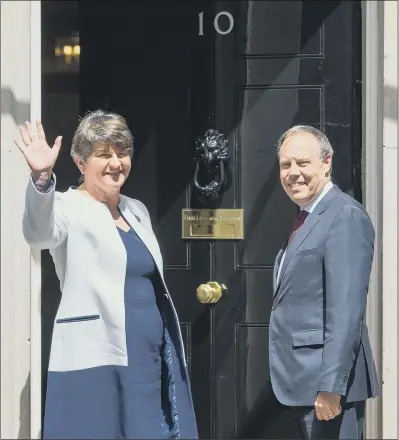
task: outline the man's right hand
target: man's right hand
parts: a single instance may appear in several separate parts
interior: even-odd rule
[[[28,165],[32,171],[32,176],[34,180],[39,181],[49,180],[52,170],[58,157],[61,145],[62,136],[58,136],[55,141],[53,148],[52,148],[47,144],[43,127],[40,121],[36,121],[37,130],[37,134],[34,133],[32,125],[28,122],[19,127],[24,146],[18,137],[14,141],[17,146],[24,156]]]
[[[315,409],[316,417],[320,420],[324,420],[326,421],[331,420],[338,416],[342,412],[342,408],[340,404],[341,395],[335,393],[327,392],[319,392],[316,399],[315,404]]]

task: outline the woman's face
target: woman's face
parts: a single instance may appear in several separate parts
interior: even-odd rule
[[[119,189],[125,182],[130,172],[131,166],[131,160],[129,152],[119,147],[113,146],[108,146],[104,144],[94,144],[92,153],[88,158],[86,162],[83,166],[83,170],[85,177],[85,182],[90,182],[90,184],[105,189]]]

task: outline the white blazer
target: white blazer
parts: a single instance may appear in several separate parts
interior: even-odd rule
[[[120,365],[125,367],[128,363],[125,323],[124,288],[127,256],[126,251],[111,215],[106,205],[89,198],[78,191],[72,188],[63,193],[55,191],[55,186],[47,193],[38,192],[30,178],[26,192],[25,209],[23,219],[23,233],[26,240],[32,247],[50,250],[60,282],[62,297],[54,324],[49,367],[49,371],[67,371],[84,369],[104,365]],[[153,232],[148,210],[140,201],[121,195],[119,207],[122,214],[134,229],[150,252],[160,273],[165,289],[165,295],[170,302],[174,312],[180,340],[182,360],[186,367],[183,343],[177,314],[164,280],[162,258],[157,240]]]

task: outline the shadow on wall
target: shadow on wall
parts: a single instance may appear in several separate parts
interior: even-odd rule
[[[1,87],[1,114],[7,114],[12,117],[16,125],[22,124],[30,118],[30,103],[17,100],[13,92],[10,88],[5,88]],[[30,372],[27,377],[19,398],[19,422],[18,439],[25,439],[30,438]],[[6,139],[6,143],[13,146],[13,139]]]
[[[5,114],[9,114],[14,120],[15,124],[19,125],[30,119],[30,102],[22,102],[17,100],[13,92],[10,88],[1,87],[1,115]]]
[[[385,117],[390,119],[397,120],[398,120],[398,89],[390,86],[384,86],[384,97],[385,95],[384,109]]]
[[[30,372],[28,375],[20,396],[20,412],[19,416],[20,420],[19,426],[18,439],[26,439],[31,438],[30,433]]]

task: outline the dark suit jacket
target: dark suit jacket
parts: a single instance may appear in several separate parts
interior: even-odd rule
[[[348,402],[364,400],[379,394],[379,386],[366,326],[364,321],[370,273],[373,259],[375,233],[371,222],[363,206],[334,186],[319,202],[304,224],[297,232],[287,249],[279,280],[277,276],[283,250],[277,255],[274,271],[274,283],[275,291],[269,330],[269,356],[271,380],[275,395],[281,403],[291,406],[302,406],[313,405],[319,391],[335,392],[344,396]]]

